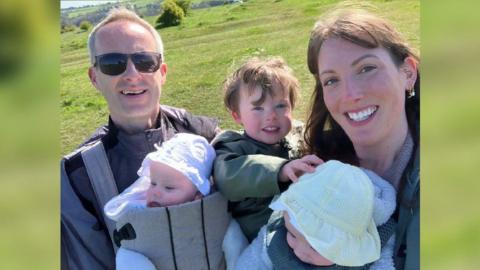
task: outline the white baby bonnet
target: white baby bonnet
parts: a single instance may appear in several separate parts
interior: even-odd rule
[[[171,167],[184,174],[197,188],[204,196],[209,194],[211,185],[209,179],[216,154],[213,148],[204,137],[192,134],[184,133],[179,133],[160,146],[156,146],[157,150],[148,154],[143,161],[141,166],[137,173],[139,177],[131,186],[126,189],[119,195],[113,198],[105,205],[104,210],[107,216],[111,219],[117,221],[124,211],[133,207],[146,207],[146,191],[150,185],[150,168],[151,162],[160,162]]]
[[[380,255],[380,240],[373,217],[374,197],[374,188],[368,176],[359,168],[333,160],[316,167],[315,173],[305,174],[300,177],[298,182],[291,185],[288,190],[282,193],[270,206],[274,211],[287,211],[293,226],[305,237],[308,242],[316,251],[329,260],[339,265],[346,266],[361,266],[379,259]]]

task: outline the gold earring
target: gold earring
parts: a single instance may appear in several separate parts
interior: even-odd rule
[[[411,98],[415,96],[415,90],[413,86],[412,88],[407,90],[407,98]]]

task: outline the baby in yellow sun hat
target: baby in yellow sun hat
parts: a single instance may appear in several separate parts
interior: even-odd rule
[[[274,211],[268,223],[260,231],[258,235],[243,252],[237,262],[235,269],[308,269],[317,265],[331,265],[332,269],[339,269],[338,266],[352,267],[358,269],[394,269],[393,260],[394,231],[395,227],[394,221],[390,218],[396,206],[396,191],[389,183],[370,171],[332,160],[317,167],[314,173],[304,174],[297,183],[293,184],[269,205]],[[290,247],[290,237],[301,238],[307,241],[316,255],[309,257],[309,264],[299,260]]]

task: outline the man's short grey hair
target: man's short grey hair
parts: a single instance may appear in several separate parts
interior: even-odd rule
[[[117,21],[127,21],[131,22],[136,23],[142,26],[150,32],[154,38],[156,43],[157,52],[160,53],[163,61],[165,60],[163,52],[163,43],[161,38],[158,32],[148,22],[141,18],[134,12],[123,7],[111,9],[107,16],[94,27],[88,37],[88,46],[91,63],[93,66],[96,54],[95,49],[95,45],[96,35],[99,29],[104,26],[110,23]]]

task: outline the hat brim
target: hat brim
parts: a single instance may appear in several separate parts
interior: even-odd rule
[[[360,235],[354,235],[344,231],[336,226],[329,223],[325,222],[313,233],[307,232],[304,236],[311,246],[320,254],[329,260],[334,262],[339,265],[352,267],[355,266],[362,266],[380,259],[381,244],[379,235],[373,219],[372,218],[367,227],[365,232]],[[311,235],[322,236],[328,236],[323,238],[314,237]]]

